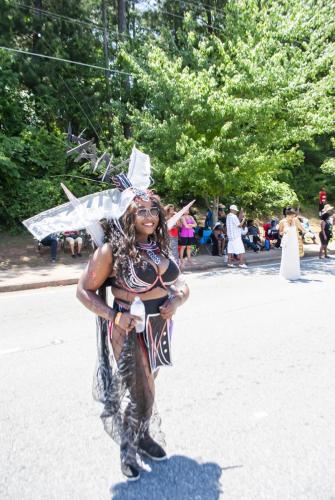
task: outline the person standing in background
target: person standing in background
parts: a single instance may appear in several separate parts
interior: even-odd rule
[[[328,246],[329,242],[332,237],[333,233],[333,220],[331,215],[332,213],[333,207],[326,203],[322,212],[321,217],[321,224],[320,222],[321,229],[319,235],[320,241],[321,243],[319,253],[319,258],[322,259],[324,254],[324,258],[329,258],[328,253]]]
[[[209,228],[212,229],[213,225],[213,212],[211,208],[208,208],[206,215],[205,222],[205,228]]]
[[[226,219],[225,206],[221,204],[219,204],[218,207],[218,222],[219,222],[224,225],[226,224]]]
[[[242,227],[244,223],[244,219],[240,220],[237,215],[238,209],[236,205],[230,205],[230,212],[227,216],[226,221],[226,226],[228,241],[228,267],[234,267],[233,260],[233,254],[237,255],[239,260],[239,267],[243,268],[247,268],[244,258],[245,253],[245,249],[242,240]]]
[[[322,187],[319,193],[319,215],[321,218],[322,212],[327,202],[327,194],[324,187]]]
[[[286,210],[286,217],[280,221],[278,230],[280,235],[282,238],[281,242],[282,252],[280,270],[280,276],[287,280],[298,280],[301,276],[300,267],[298,229],[296,222],[297,221],[296,212],[293,208],[289,207]]]
[[[172,228],[168,231],[169,233],[171,251],[174,258],[177,263],[179,262],[178,243],[178,224]],[[169,220],[174,214],[175,216],[175,208],[173,204],[169,204],[165,206],[165,210],[166,220]]]
[[[182,268],[184,264],[184,252],[186,247],[187,260],[190,265],[191,263],[191,247],[195,244],[195,240],[194,236],[195,232],[195,228],[197,225],[193,217],[190,215],[188,210],[187,210],[181,220],[180,240],[181,242],[179,258],[180,256],[180,267]]]

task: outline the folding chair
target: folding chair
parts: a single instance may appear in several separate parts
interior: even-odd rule
[[[203,229],[203,230],[201,238],[198,241],[199,245],[204,246],[208,254],[211,255],[211,251],[212,239],[211,241],[212,230],[210,229],[205,229],[207,228]]]

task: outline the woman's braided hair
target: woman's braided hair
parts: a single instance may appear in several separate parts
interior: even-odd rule
[[[136,246],[136,238],[135,221],[137,208],[138,208],[134,199],[123,216],[117,221],[111,220],[102,222],[105,233],[105,241],[110,243],[112,248],[114,267],[117,277],[120,277],[129,271],[129,259],[134,264],[138,264],[141,260],[140,252]],[[154,206],[158,207],[159,211],[159,222],[154,234],[150,237],[151,241],[155,241],[161,252],[167,258],[170,252],[170,243],[164,208],[157,195],[153,195],[149,198],[153,201]]]

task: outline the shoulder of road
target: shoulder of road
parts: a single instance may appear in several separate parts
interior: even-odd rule
[[[14,266],[9,269],[0,270],[0,292],[7,292],[48,287],[72,285],[77,283],[80,276],[88,261],[77,261],[70,264],[59,263],[33,267],[22,265]],[[228,267],[223,257],[207,255],[199,255],[192,258],[193,264],[185,267],[185,273],[199,272],[211,269],[220,269]],[[255,253],[247,252],[246,259],[248,265],[253,266],[261,265],[267,263],[279,261],[281,257],[281,249],[274,249]],[[305,258],[318,256],[319,245],[309,244],[305,246]]]

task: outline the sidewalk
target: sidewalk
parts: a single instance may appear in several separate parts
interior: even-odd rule
[[[33,267],[22,265],[13,266],[12,268],[0,271],[0,293],[13,291],[33,289],[54,286],[62,286],[76,284],[82,272],[86,265],[86,261],[77,262],[77,260],[70,264],[59,263],[54,265],[50,264],[41,266]],[[214,257],[210,255],[198,255],[192,259],[194,263],[192,266],[185,266],[185,273],[204,271],[211,269],[228,268],[222,257]],[[281,257],[281,249],[274,249],[269,251],[256,253],[252,252],[246,252],[246,258],[247,264],[251,266],[255,266],[269,262],[279,261]],[[314,257],[318,255],[319,246],[310,244],[305,246],[305,257]],[[334,242],[330,247],[331,251],[335,249]]]

